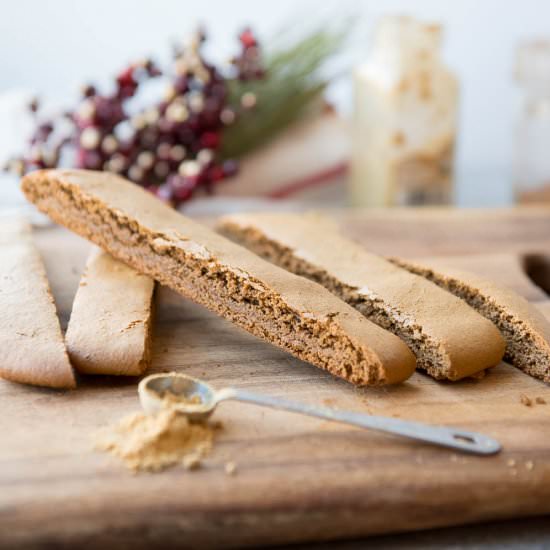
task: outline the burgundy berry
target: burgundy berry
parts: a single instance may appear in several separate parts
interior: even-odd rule
[[[116,80],[120,87],[127,87],[136,85],[133,74],[134,72],[134,67],[130,66],[119,74]]]
[[[223,180],[226,176],[224,170],[221,166],[217,165],[215,165],[210,168],[208,172],[208,176],[211,181],[215,183],[216,182]]]
[[[93,85],[88,84],[84,86],[83,85],[82,92],[83,97],[88,98],[92,97],[97,94],[96,89]]]
[[[212,149],[216,149],[220,142],[220,137],[218,133],[214,132],[205,132],[201,137],[200,141],[202,146],[206,148]]]

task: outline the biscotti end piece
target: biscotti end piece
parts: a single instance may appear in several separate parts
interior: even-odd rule
[[[501,362],[504,351],[504,341],[495,326],[462,301],[423,278],[398,267],[340,235],[337,227],[331,219],[317,214],[262,213],[234,214],[222,217],[217,228],[225,235],[279,266],[319,283],[374,322],[402,338],[417,356],[417,367],[437,379],[457,380],[474,375]]]
[[[18,218],[2,218],[0,225],[0,376],[10,381],[53,388],[74,388],[76,384],[73,370],[66,352],[54,302],[41,258],[33,243],[30,225]]]
[[[417,262],[398,258],[391,258],[394,263],[435,283],[465,301],[499,328],[506,342],[506,350],[504,359],[533,377],[550,383],[550,323],[538,309],[511,289],[499,285],[476,274],[448,267],[435,260]]]
[[[121,261],[224,317],[253,334],[278,346],[298,357],[358,385],[370,385],[401,382],[414,373],[415,357],[400,339],[372,323],[319,285],[274,266],[211,230],[181,215],[138,186],[118,176],[109,173],[74,170],[43,170],[31,173],[23,179],[22,187],[26,197],[54,220],[93,242]]]
[[[93,374],[139,376],[150,366],[151,353],[152,305],[154,281],[145,275],[139,273],[95,246],[90,254],[74,300],[71,315],[66,334],[66,345],[72,363],[77,370],[83,373]]]

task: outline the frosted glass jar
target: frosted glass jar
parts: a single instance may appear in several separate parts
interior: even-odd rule
[[[516,129],[515,164],[515,172],[514,179],[516,200],[520,203],[550,202],[550,40],[534,40],[520,45],[517,53],[516,78],[523,90],[523,102]]]
[[[353,137],[349,201],[355,206],[383,206],[451,203],[453,195],[453,158],[457,125],[458,81],[440,59],[441,26],[432,24],[426,24],[409,17],[385,17],[378,26],[375,35],[374,46],[367,61],[354,71],[354,104]]]

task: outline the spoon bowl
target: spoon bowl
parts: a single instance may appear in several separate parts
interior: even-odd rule
[[[145,412],[149,414],[157,412],[167,406],[166,396],[170,395],[169,405],[188,417],[192,421],[201,421],[207,419],[213,412],[217,403],[215,390],[206,383],[183,374],[174,373],[151,375],[143,379],[138,386],[138,393],[141,405]]]

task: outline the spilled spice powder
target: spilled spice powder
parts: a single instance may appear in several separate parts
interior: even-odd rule
[[[192,423],[183,415],[169,405],[154,414],[134,413],[124,418],[116,424],[100,431],[95,438],[95,449],[106,451],[123,460],[126,466],[135,472],[143,470],[156,472],[181,462],[188,469],[194,469],[200,466],[200,461],[211,451],[216,426],[208,423]]]

